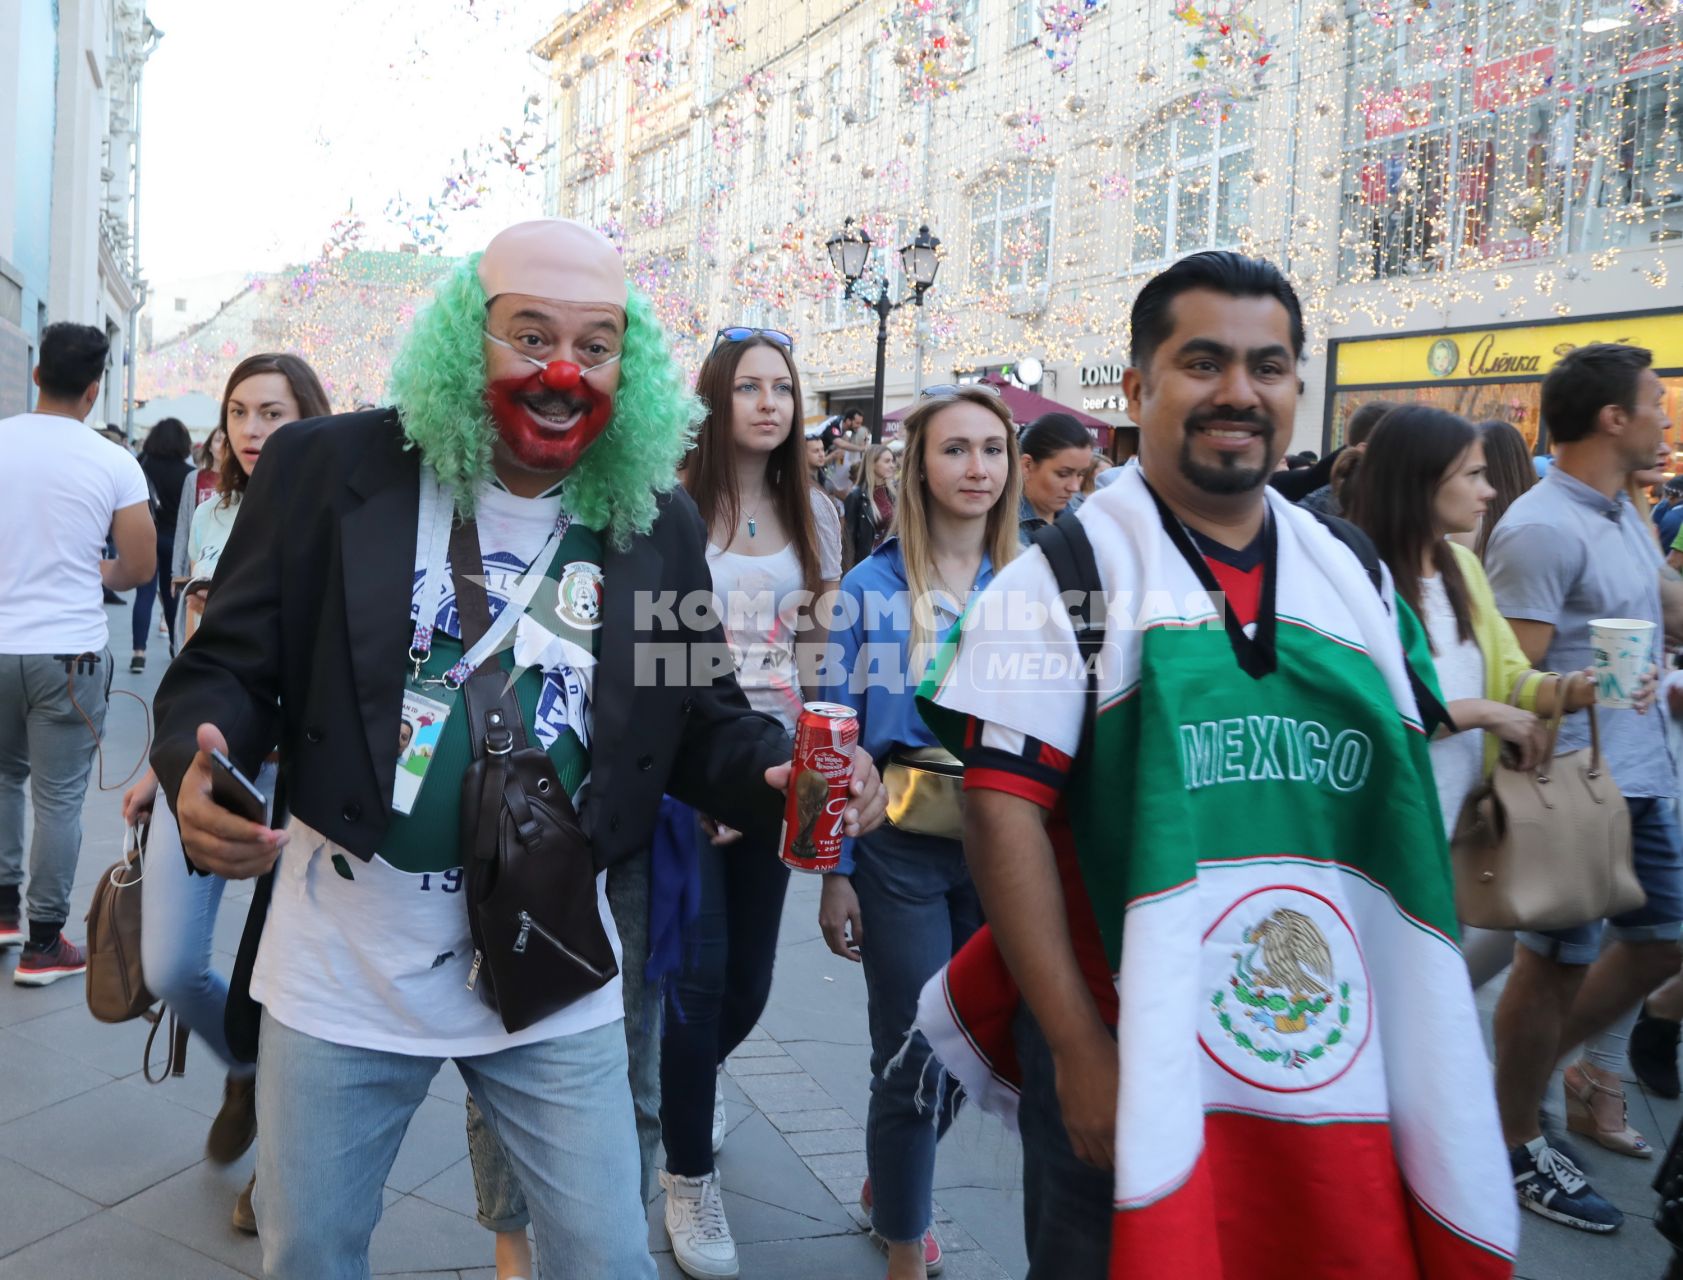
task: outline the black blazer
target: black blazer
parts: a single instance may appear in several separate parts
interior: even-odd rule
[[[363,860],[376,853],[390,822],[419,514],[419,453],[405,447],[398,413],[389,408],[289,424],[269,441],[218,567],[201,626],[167,671],[156,698],[157,736],[151,759],[171,807],[195,751],[196,725],[213,722],[226,736],[233,760],[250,775],[278,745],[282,788],[289,811]],[[702,524],[691,500],[680,490],[661,495],[654,528],[622,549],[605,548],[603,625],[594,693],[591,773],[581,817],[601,867],[647,846],[664,791],[756,836],[776,835],[782,800],[762,779],[765,768],[789,759],[789,738],[777,722],[750,709],[736,681],[717,617],[699,619],[681,609],[634,608],[636,601],[711,591]]]

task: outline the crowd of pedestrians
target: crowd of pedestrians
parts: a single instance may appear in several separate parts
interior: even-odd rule
[[[1306,339],[1298,296],[1274,266],[1227,252],[1192,255],[1153,278],[1134,302],[1125,388],[1139,455],[1113,467],[1079,420],[1057,412],[1020,425],[990,383],[928,387],[889,444],[872,443],[857,412],[804,427],[797,338],[772,328],[722,327],[692,385],[610,242],[577,222],[514,225],[443,280],[395,359],[389,406],[335,415],[317,375],[294,354],[254,354],[231,370],[206,444],[166,419],[133,456],[87,429],[107,353],[97,331],[58,324],[42,337],[38,410],[0,423],[12,465],[1,478],[0,947],[22,946],[14,981],[43,986],[86,969],[64,926],[113,665],[100,589],[134,589],[131,672],[143,671],[156,602],[169,642],[149,771],[122,796],[123,820],[147,831],[140,942],[145,981],[227,1073],[206,1152],[227,1164],[256,1144],[256,1170],[232,1212],[276,1280],[363,1278],[384,1183],[410,1120],[445,1058],[467,1080],[466,1145],[497,1276],[652,1277],[642,1205],[657,1184],[676,1264],[698,1280],[741,1272],[716,1160],[728,1130],[720,1069],[765,1011],[790,870],[779,854],[793,738],[805,703],[836,703],[859,731],[817,922],[830,952],[863,966],[871,1047],[862,1206],[894,1280],[942,1271],[932,1206],[937,1146],[966,1099],[1006,1120],[1022,1141],[1025,1244],[1034,1280],[1135,1276],[1510,1275],[1520,1207],[1594,1233],[1623,1221],[1543,1114],[1548,1081],[1563,1064],[1566,1130],[1620,1157],[1651,1158],[1672,1140],[1631,1125],[1620,1072],[1675,1097],[1682,1006],[1683,844],[1675,811],[1682,676],[1661,677],[1683,628],[1683,494],[1654,469],[1669,453],[1664,388],[1641,348],[1595,344],[1564,354],[1540,388],[1552,464],[1539,481],[1524,435],[1421,404],[1360,405],[1326,458],[1287,457]],[[1562,927],[1472,928],[1453,861],[1497,771],[1538,776],[1592,739],[1623,800],[1640,907]],[[1595,627],[1615,618],[1639,629],[1641,679],[1610,702]],[[229,880],[257,880],[235,972],[216,971],[211,933]],[[1472,995],[1505,970],[1488,1061]],[[1257,1265],[1258,1223],[1291,1221],[1277,1260]],[[24,786],[36,814],[25,880]]]

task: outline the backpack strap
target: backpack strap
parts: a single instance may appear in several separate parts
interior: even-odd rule
[[[1104,640],[1106,622],[1103,589],[1092,545],[1077,514],[1066,511],[1031,535],[1033,544],[1041,549],[1053,571],[1061,600],[1068,612],[1086,674],[1087,693],[1078,750],[1079,755],[1088,754],[1098,707],[1097,657]]]

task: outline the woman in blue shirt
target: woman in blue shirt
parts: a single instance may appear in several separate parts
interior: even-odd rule
[[[870,1011],[872,1093],[866,1131],[867,1178],[860,1197],[876,1237],[887,1246],[890,1280],[922,1279],[940,1266],[940,1250],[930,1226],[936,1145],[959,1106],[945,1079],[924,1080],[931,1050],[920,1034],[907,1042],[921,988],[981,924],[981,908],[965,864],[959,822],[960,769],[922,722],[914,704],[915,691],[936,646],[961,613],[971,592],[981,589],[1018,550],[1016,517],[1021,481],[1015,430],[998,397],[965,388],[923,399],[907,417],[896,533],[850,571],[842,581],[843,625],[832,634],[842,657],[828,695],[859,713],[861,743],[883,771],[917,783],[916,801],[897,807],[889,823],[845,849],[839,870],[824,879],[819,924],[834,953],[863,963]]]

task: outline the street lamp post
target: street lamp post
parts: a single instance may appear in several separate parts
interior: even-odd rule
[[[869,234],[850,217],[845,221],[843,230],[831,238],[826,245],[833,267],[845,282],[844,299],[856,298],[876,313],[878,320],[874,385],[870,425],[872,443],[881,442],[888,318],[895,311],[909,303],[921,308],[925,294],[933,285],[939,265],[939,239],[931,235],[927,225],[921,226],[917,236],[899,250],[906,278],[912,283],[912,294],[897,301],[891,299],[886,273],[874,300],[858,288],[869,261],[872,242]]]

